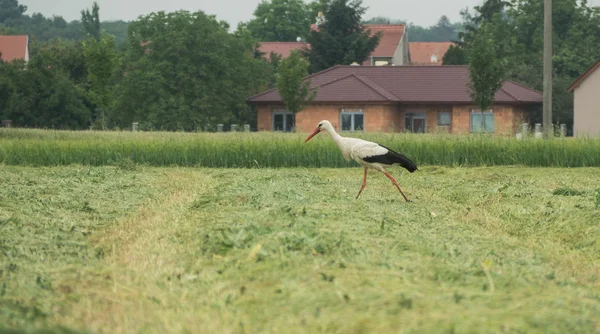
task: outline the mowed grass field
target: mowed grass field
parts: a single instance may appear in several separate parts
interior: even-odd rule
[[[39,329],[61,332],[118,333],[580,333],[600,333],[600,168],[464,167],[424,166],[412,175],[395,168],[392,173],[413,203],[406,203],[388,179],[377,173],[371,173],[359,201],[354,199],[362,180],[361,168],[256,168],[154,167],[125,163],[114,166],[84,166],[39,167],[0,165],[0,328],[29,332]]]

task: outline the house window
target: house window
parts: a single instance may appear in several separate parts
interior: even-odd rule
[[[440,110],[442,111],[438,111],[438,117],[437,122],[438,126],[449,126],[451,123],[451,112],[446,110]]]
[[[483,132],[494,133],[494,115],[491,109],[487,111],[483,112],[476,110],[472,110],[470,116],[470,129],[471,133]]]
[[[340,117],[341,131],[362,131],[364,128],[364,115],[362,110],[342,110]]]
[[[425,112],[405,112],[405,131],[416,133],[425,133],[426,123],[426,116]]]
[[[272,119],[272,127],[274,131],[278,131],[289,132],[293,130],[295,126],[295,116],[292,112],[282,111],[274,111]]]

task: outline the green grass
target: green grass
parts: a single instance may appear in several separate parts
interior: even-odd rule
[[[158,168],[123,164],[119,167],[1,167],[0,177],[0,327],[22,330],[46,329],[115,333],[170,333],[193,332],[218,333],[390,333],[596,333],[600,332],[600,220],[598,168],[569,169],[502,167],[474,168],[425,167],[412,175],[395,169],[392,173],[413,203],[405,203],[388,179],[377,173],[370,174],[361,198],[354,200],[362,179],[361,169],[256,169]]]
[[[9,165],[52,166],[79,164],[96,166],[128,164],[141,164],[151,166],[190,166],[238,168],[274,167],[344,167],[355,166],[354,162],[346,162],[327,134],[321,134],[308,143],[303,143],[307,134],[263,133],[168,133],[95,132],[89,131],[80,132],[11,129],[0,129],[0,162]],[[546,167],[600,167],[600,139],[584,139],[558,138],[551,140],[540,140],[534,139],[518,140],[514,138],[479,135],[463,135],[379,133],[353,133],[347,135],[373,140],[405,154],[419,165],[458,166],[479,166],[516,165]]]

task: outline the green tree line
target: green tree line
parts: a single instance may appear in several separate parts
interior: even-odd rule
[[[383,24],[398,22],[384,18],[362,19],[366,10],[360,0],[317,0],[307,3],[300,0],[270,0],[259,3],[252,19],[232,31],[229,24],[201,11],[158,12],[149,14],[127,24],[126,32],[119,47],[119,36],[106,29],[98,6],[83,10],[77,27],[60,23],[60,18],[47,19],[37,14],[26,16],[26,8],[14,0],[0,0],[0,23],[4,33],[13,33],[22,28],[33,40],[30,46],[31,58],[26,67],[22,62],[0,63],[0,118],[13,120],[15,126],[75,129],[129,128],[136,121],[144,129],[183,130],[214,129],[216,124],[255,124],[255,113],[246,102],[247,97],[276,86],[288,92],[288,104],[300,106],[309,95],[305,87],[296,87],[303,76],[338,64],[360,63],[377,46],[380,35],[370,36],[361,24],[368,22]],[[471,11],[461,10],[462,22],[454,25],[444,16],[431,29],[441,39],[455,39],[458,45],[446,54],[444,64],[469,64],[474,74],[472,80],[487,84],[475,88],[491,97],[498,80],[509,78],[539,90],[542,88],[543,4],[536,0],[488,0]],[[600,56],[600,11],[583,0],[554,0],[554,122],[572,123],[573,98],[565,88]],[[268,40],[295,40],[299,35],[310,44],[312,48],[285,60],[274,56],[268,62],[258,50],[258,42]],[[72,28],[72,35],[41,37],[52,22],[62,33]],[[326,18],[318,33],[309,30],[318,12],[323,12]],[[486,70],[490,70],[494,80],[485,80]],[[44,18],[35,25],[33,17]]]
[[[253,18],[240,24],[239,28],[248,30],[252,36],[261,41],[296,41],[298,37],[306,41],[310,33],[310,25],[315,23],[318,12],[325,12],[326,8],[334,1],[330,0],[315,0],[308,3],[302,0],[272,0],[260,2],[253,14]],[[462,23],[452,23],[447,16],[442,15],[436,24],[430,27],[423,27],[407,21],[393,18],[378,16],[363,20],[361,15],[361,24],[405,24],[409,33],[411,41],[420,42],[454,41],[462,29]]]
[[[487,0],[480,6],[476,6],[472,12],[466,10],[462,12],[464,30],[459,33],[458,46],[449,50],[444,58],[444,65],[466,64],[472,59],[480,64],[477,68],[495,71],[494,76],[513,80],[540,91],[543,89],[543,40],[544,14],[543,1],[531,0]],[[565,123],[571,127],[573,120],[573,96],[567,89],[571,83],[596,61],[600,58],[600,7],[592,7],[587,0],[553,0],[553,123]],[[488,53],[485,60],[474,53],[481,53],[481,43],[492,42],[494,53]],[[534,121],[541,122],[541,111],[535,115]],[[478,38],[482,33],[486,38]]]
[[[67,129],[85,129],[130,128],[132,122],[139,122],[140,128],[188,131],[213,127],[218,123],[252,123],[254,115],[246,102],[247,97],[268,88],[270,80],[275,76],[274,69],[257,51],[257,42],[244,32],[230,33],[228,24],[202,12],[179,11],[171,13],[157,12],[139,18],[128,26],[126,41],[122,48],[117,48],[116,37],[103,29],[100,20],[101,9],[95,3],[92,8],[82,11],[79,32],[81,39],[56,38],[35,45],[28,65],[21,60],[0,64],[0,118],[13,120],[13,126]],[[16,14],[23,14],[25,8],[11,0]]]
[[[27,14],[27,6],[19,4],[17,0],[0,0],[0,35],[28,35],[34,43],[43,43],[57,38],[75,40],[81,40],[85,38],[83,31],[82,21],[78,20],[68,22],[61,16],[46,17],[39,13]],[[126,40],[129,22],[119,20],[115,21],[106,21],[100,22],[100,28],[109,34],[114,35],[117,45],[122,45]]]

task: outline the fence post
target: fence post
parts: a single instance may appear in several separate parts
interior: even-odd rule
[[[136,132],[137,131],[138,123],[139,122],[133,122],[132,125],[132,132]]]
[[[217,132],[223,132],[223,124],[217,124]]]
[[[543,138],[542,127],[541,123],[536,123],[535,126],[535,132],[534,134],[535,138]]]
[[[562,137],[566,137],[567,131],[566,124],[560,124],[560,136]]]
[[[522,123],[522,128],[521,133],[522,131],[522,136],[525,137],[528,135],[529,129],[529,124],[527,123]]]
[[[2,120],[1,125],[2,123],[2,127],[9,128],[13,127],[12,126],[12,120]]]

